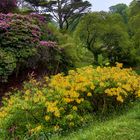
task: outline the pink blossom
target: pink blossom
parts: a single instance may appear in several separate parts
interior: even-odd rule
[[[55,47],[56,46],[56,42],[48,41],[40,41],[40,45],[42,46],[49,47]]]

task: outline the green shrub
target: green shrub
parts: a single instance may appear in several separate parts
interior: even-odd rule
[[[18,76],[20,73],[26,69],[26,71],[29,69],[38,71],[42,71],[44,73],[48,72],[48,74],[52,74],[68,70],[69,65],[73,65],[70,62],[69,56],[66,55],[62,49],[57,45],[55,37],[52,32],[47,25],[45,18],[45,17],[42,16],[37,14],[26,15],[12,14],[2,14],[1,12],[0,17],[0,51],[1,49],[0,56],[0,82],[7,82],[10,75],[14,75]]]
[[[39,44],[39,39],[41,35],[41,30],[40,32],[39,26],[36,25],[36,20],[30,17],[31,16],[26,16],[15,14],[0,14],[0,44],[1,54],[2,60],[1,58],[0,68],[1,70],[0,75],[2,78],[3,79],[7,80],[8,76],[12,74],[13,72],[17,70],[18,72],[19,67],[26,65],[28,58],[36,54],[37,53],[36,48],[37,44]]]
[[[7,78],[7,75],[11,74],[14,70],[16,67],[16,59],[13,53],[9,52],[5,52],[4,50],[0,48],[0,67],[1,65],[0,70],[0,81],[6,80],[4,79]]]
[[[49,24],[48,27],[51,32],[53,32],[53,36],[51,36],[53,40],[54,41],[58,42],[59,47],[63,50],[64,58],[66,60],[68,60],[69,64],[69,70],[70,68],[74,68],[81,67],[91,65],[94,63],[94,56],[88,49],[84,47],[80,40],[76,38],[75,37],[72,33],[66,32],[62,33],[58,30],[51,24]]]
[[[132,43],[129,39],[129,34],[128,34],[126,26],[123,21],[121,16],[117,14],[112,14],[104,12],[94,12],[86,15],[82,18],[75,30],[74,35],[77,40],[80,39],[80,40],[84,47],[86,47],[89,51],[93,53],[95,60],[95,64],[98,64],[98,57],[101,53],[104,58],[109,60],[111,64],[115,64],[116,60],[117,61],[124,63],[126,65],[135,65],[134,63],[137,61],[136,56],[135,48],[134,48]]]

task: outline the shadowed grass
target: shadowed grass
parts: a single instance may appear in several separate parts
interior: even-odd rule
[[[108,120],[103,122],[98,121],[94,123],[92,122],[90,126],[87,127],[72,133],[64,137],[55,137],[50,140],[140,140],[140,103],[136,103],[136,105],[125,113],[121,115],[119,115]]]
[[[136,70],[136,71],[140,76],[140,70]]]
[[[134,67],[134,71],[136,71],[136,73],[140,75],[140,66],[135,68]]]

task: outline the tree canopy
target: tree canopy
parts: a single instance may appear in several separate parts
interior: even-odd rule
[[[75,32],[75,36],[79,38],[88,49],[94,54],[96,60],[97,62],[98,56],[98,55],[102,54],[105,58],[106,57],[113,63],[117,61],[121,61],[122,62],[127,63],[127,59],[129,62],[131,58],[131,54],[130,50],[133,50],[132,46],[130,45],[129,36],[127,32],[127,28],[126,28],[124,23],[121,17],[117,14],[111,14],[103,12],[99,12],[101,13],[92,13],[85,16],[77,27],[77,28]]]
[[[24,0],[29,3],[34,7],[40,7],[42,8],[41,11],[50,15],[53,19],[55,21],[59,24],[60,29],[64,29],[64,28],[68,29],[70,25],[75,20],[85,13],[88,12],[91,6],[91,5],[88,1],[76,0],[55,0],[51,1],[43,0]]]
[[[128,12],[127,14],[128,6],[127,5],[122,3],[123,4],[119,4],[112,6],[109,8],[111,13],[117,13],[121,15],[124,20],[125,23],[128,22]]]

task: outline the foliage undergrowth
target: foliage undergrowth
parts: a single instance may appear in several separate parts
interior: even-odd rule
[[[116,67],[100,67],[94,68],[90,66],[69,71],[68,75],[60,74],[55,75],[50,78],[45,76],[41,81],[38,81],[33,78],[28,82],[25,83],[22,90],[15,90],[9,98],[3,98],[3,105],[0,109],[0,137],[4,139],[12,138],[25,139],[23,138],[38,139],[44,137],[48,138],[49,135],[53,135],[55,133],[59,133],[76,128],[82,125],[91,119],[89,114],[93,115],[98,112],[99,112],[103,115],[108,112],[111,112],[120,108],[130,102],[135,100],[140,97],[140,77],[131,69],[126,69],[122,68],[122,64],[118,63]]]

